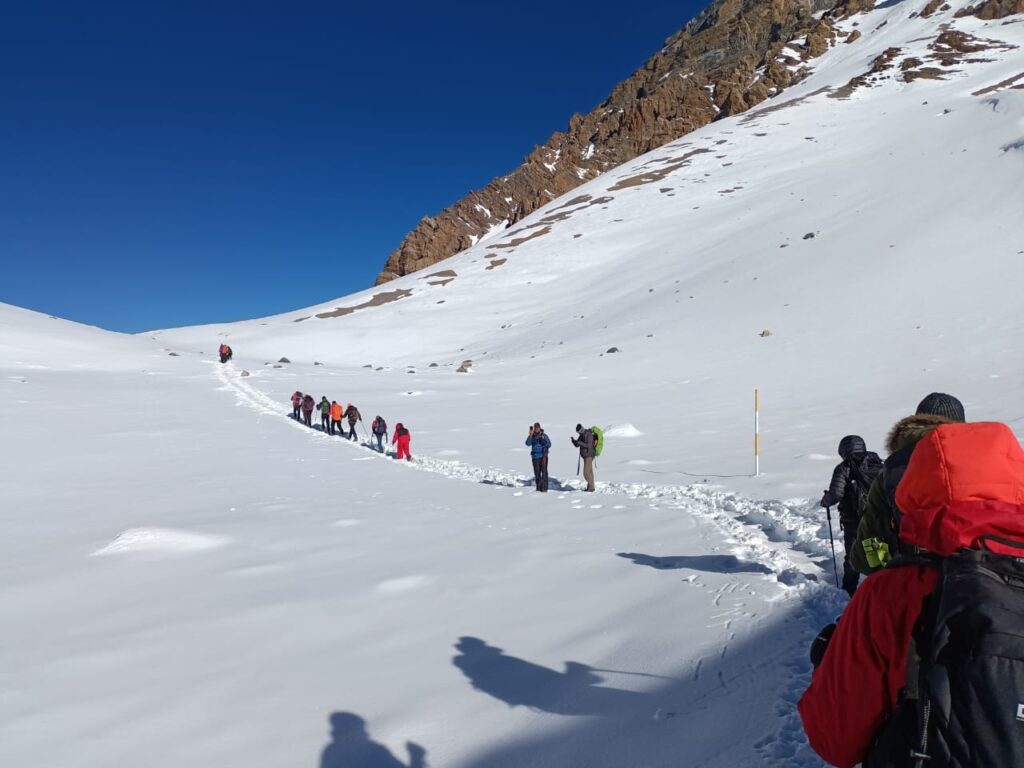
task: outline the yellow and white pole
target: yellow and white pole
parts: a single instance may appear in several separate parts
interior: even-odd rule
[[[759,396],[759,390],[755,388],[754,407],[754,445],[755,467],[755,477],[759,477],[760,471],[759,438],[759,407],[760,403]]]

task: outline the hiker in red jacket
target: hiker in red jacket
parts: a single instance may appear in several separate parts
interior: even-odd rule
[[[291,397],[292,411],[292,417],[297,421],[301,419],[300,413],[304,394],[296,390]]]
[[[397,423],[392,441],[392,445],[397,445],[396,459],[404,459],[411,461],[411,456],[409,448],[411,440],[411,436],[408,430],[404,427],[402,423]]]
[[[817,655],[821,660],[798,707],[811,746],[830,765],[849,768],[863,761],[865,765],[911,765],[909,745],[916,744],[917,715],[916,707],[900,706],[911,639],[925,598],[935,592],[941,570],[920,558],[903,564],[894,563],[863,581],[837,624],[819,634]],[[1004,424],[978,423],[940,425],[917,445],[895,494],[901,516],[898,533],[901,541],[931,555],[946,558],[963,550],[986,550],[1001,555],[1021,555],[1011,543],[1024,541],[1024,452],[1011,430]],[[978,712],[982,719],[992,713]]]

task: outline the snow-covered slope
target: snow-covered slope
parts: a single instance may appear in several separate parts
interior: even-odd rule
[[[416,366],[417,376],[358,377],[357,392],[454,388],[492,392],[525,364],[534,372],[531,384],[489,399],[490,420],[504,424],[544,417],[632,423],[648,438],[628,443],[646,460],[674,458],[673,467],[697,473],[739,474],[750,468],[750,413],[754,387],[763,390],[766,468],[776,480],[766,490],[808,493],[806,456],[834,453],[835,436],[857,429],[877,447],[890,423],[930,390],[952,390],[965,400],[973,417],[1015,418],[1021,364],[1013,350],[1024,324],[1015,304],[1024,268],[1024,148],[1024,99],[1020,17],[988,22],[953,16],[958,6],[923,19],[918,4],[904,2],[848,19],[839,26],[862,35],[814,60],[810,78],[750,114],[714,124],[597,179],[494,238],[432,269],[326,305],[264,320],[156,333],[165,344],[203,350],[224,337],[255,368],[280,357],[347,368]],[[978,38],[953,43],[985,50],[949,57],[949,30]],[[847,85],[893,49],[888,67],[851,90]],[[473,383],[448,384],[462,360],[473,359]],[[425,397],[408,406],[409,420],[419,419],[440,404]],[[930,68],[945,79],[904,82],[905,72]],[[623,466],[619,479],[640,479]]]
[[[0,306],[3,538],[0,542],[0,613],[5,619],[0,664],[0,765],[116,767],[141,760],[152,766],[376,768],[427,764],[435,767],[819,766],[802,739],[793,704],[807,680],[806,643],[843,602],[832,587],[827,528],[814,502],[830,474],[839,437],[858,430],[878,449],[885,429],[930,390],[949,390],[965,400],[969,416],[1021,423],[1018,290],[1024,265],[1024,90],[1022,17],[986,23],[902,3],[842,22],[863,35],[815,60],[810,78],[750,115],[716,124],[604,176],[435,270],[312,309],[261,320],[124,337]],[[412,428],[415,462],[399,465],[358,445],[308,430],[284,417],[295,388],[347,402]],[[577,420],[608,427],[597,494],[582,495],[568,436]],[[539,419],[553,437],[551,494],[529,490],[525,427]],[[995,42],[957,62],[925,61],[936,38],[953,29]],[[763,393],[763,477],[750,478],[754,387]],[[908,57],[947,72],[944,80],[899,80]],[[893,47],[874,84],[844,87]],[[225,338],[237,355],[226,367],[211,358]]]

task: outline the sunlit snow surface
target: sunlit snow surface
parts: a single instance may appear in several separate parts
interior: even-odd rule
[[[320,307],[262,320],[125,337],[0,306],[3,536],[0,764],[46,767],[167,766],[373,768],[380,766],[815,766],[793,707],[807,679],[806,643],[844,603],[833,587],[827,527],[814,502],[829,479],[839,437],[857,431],[878,451],[887,428],[933,389],[960,395],[971,419],[1002,419],[1020,432],[1024,190],[1024,91],[1007,87],[973,96],[1024,71],[1019,50],[991,49],[944,80],[900,81],[898,68],[845,100],[828,98],[890,46],[920,58],[942,23],[1005,43],[1024,44],[1024,24],[908,15],[921,9],[906,3],[852,18],[864,37],[813,61],[811,78],[748,115],[714,124],[590,182],[514,226],[435,268]],[[410,426],[414,461],[400,464],[362,445],[309,430],[286,417],[295,389],[360,406],[367,426],[375,415]],[[607,429],[596,494],[583,494],[569,437],[578,421]],[[550,494],[533,492],[525,430],[539,420],[553,439]],[[762,390],[762,477],[753,479],[753,389]],[[412,295],[327,319],[315,317],[403,288]],[[221,367],[213,357],[222,339],[235,348],[235,362]],[[636,178],[681,162],[687,162],[650,183]]]

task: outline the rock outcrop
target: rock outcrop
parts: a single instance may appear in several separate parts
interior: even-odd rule
[[[535,210],[599,174],[676,139],[719,118],[743,112],[807,75],[805,61],[823,54],[837,37],[828,17],[816,19],[816,12],[832,8],[835,0],[717,0],[676,34],[627,80],[619,84],[602,104],[586,115],[573,115],[566,130],[556,133],[530,153],[520,166],[434,216],[426,216],[389,257],[377,284],[426,268],[471,246],[490,233],[507,228]],[[834,9],[839,16],[873,5],[873,0],[846,0]]]

